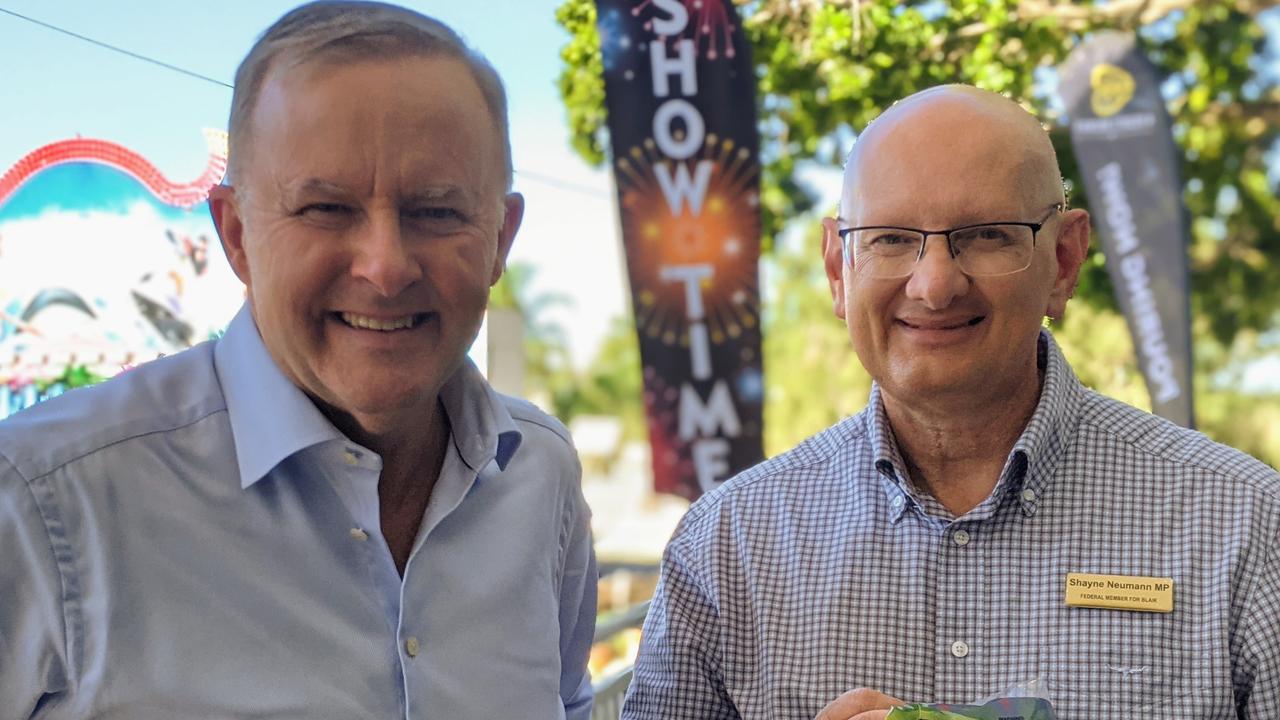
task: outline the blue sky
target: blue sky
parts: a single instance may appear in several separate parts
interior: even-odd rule
[[[614,316],[622,315],[628,302],[611,178],[605,172],[587,167],[568,147],[565,114],[556,89],[560,48],[568,37],[554,22],[555,0],[422,0],[402,3],[449,23],[491,60],[505,80],[510,98],[516,188],[526,195],[528,210],[511,259],[536,265],[535,290],[567,294],[573,304],[550,311],[567,327],[575,364],[586,364]],[[0,13],[0,67],[6,68],[0,86],[0,107],[4,108],[3,130],[0,134],[0,174],[25,154],[47,143],[80,135],[114,141],[141,153],[173,181],[188,182],[200,174],[207,160],[202,128],[225,129],[231,89],[140,61]],[[125,3],[78,0],[0,0],[0,7],[230,84],[239,61],[262,30],[296,3],[291,0],[227,0],[219,3],[147,0]]]

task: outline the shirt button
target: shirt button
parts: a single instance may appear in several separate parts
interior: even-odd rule
[[[901,507],[904,502],[903,497],[899,495],[894,497],[892,501],[892,505],[895,509]]]
[[[954,641],[951,646],[951,653],[957,658],[965,658],[969,653],[969,647],[964,641]]]
[[[419,640],[415,637],[411,636],[405,642],[405,651],[409,657],[416,657],[419,653],[421,648]]]
[[[1021,495],[1022,499],[1026,502],[1033,502],[1037,499],[1037,494],[1032,488],[1027,488],[1022,491]]]
[[[970,535],[964,530],[958,530],[953,535],[954,543],[960,546],[966,546],[970,541]]]
[[[358,464],[359,459],[357,455],[352,450],[348,450],[344,452],[343,457],[345,461],[348,465],[354,466]]]
[[[367,533],[360,528],[351,528],[349,532],[350,536],[354,539],[360,541],[364,541],[368,539]]]

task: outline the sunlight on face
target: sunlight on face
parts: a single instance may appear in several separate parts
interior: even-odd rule
[[[464,64],[448,57],[412,57],[344,65],[308,65],[284,70],[268,78],[253,118],[253,137],[236,203],[244,223],[243,256],[236,269],[247,285],[254,315],[269,352],[288,377],[328,410],[351,415],[365,428],[431,411],[440,385],[456,370],[480,326],[490,287],[499,275],[515,226],[504,228],[502,163],[497,132],[481,95]]]
[[[890,279],[875,277],[858,263],[844,271],[845,320],[860,360],[889,396],[925,401],[945,395],[963,397],[998,396],[1035,379],[1035,343],[1055,279],[1054,239],[1061,223],[1051,213],[1036,240],[1029,268],[999,277],[969,277],[949,254],[944,235],[928,236],[922,257],[909,276]],[[858,140],[864,146],[851,162],[842,204],[847,226],[882,224],[934,229],[989,222],[1039,222],[1060,199],[1053,171],[1037,159],[1042,150],[1025,119],[1011,114],[1026,113],[1009,102],[1007,107],[942,93],[930,99],[917,99]]]

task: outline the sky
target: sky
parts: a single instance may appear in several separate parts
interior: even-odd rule
[[[6,68],[0,86],[0,175],[28,152],[53,141],[82,136],[114,141],[142,154],[173,181],[188,182],[200,174],[208,158],[202,128],[226,130],[231,88],[135,59],[6,14],[4,9],[231,85],[238,63],[261,32],[296,3],[292,0],[225,0],[219,3],[148,0],[104,3],[98,0],[0,0],[0,67]],[[614,317],[623,316],[628,300],[612,180],[605,170],[591,168],[570,149],[564,109],[558,94],[559,50],[569,37],[553,20],[558,0],[420,0],[401,3],[448,23],[490,60],[504,79],[509,96],[516,189],[525,195],[527,210],[510,259],[535,266],[533,293],[563,293],[570,302],[547,309],[547,317],[566,327],[574,365],[587,365]]]

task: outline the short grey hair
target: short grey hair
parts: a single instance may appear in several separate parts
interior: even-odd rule
[[[501,78],[486,58],[470,47],[457,33],[442,22],[409,9],[385,3],[354,0],[320,0],[299,6],[281,17],[260,36],[241,63],[236,73],[229,122],[229,155],[228,182],[240,174],[242,150],[248,146],[252,114],[267,76],[280,65],[292,67],[308,63],[400,58],[410,56],[443,56],[461,61],[468,69],[482,94],[500,138],[506,189],[511,189],[513,174],[506,96]]]

